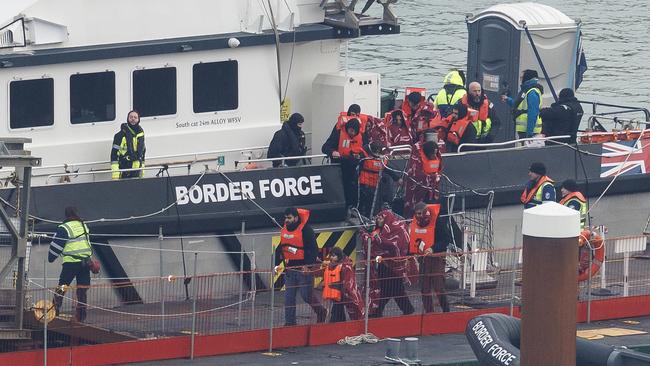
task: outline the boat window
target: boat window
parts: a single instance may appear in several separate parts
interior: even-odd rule
[[[225,61],[223,62],[200,63],[193,66],[193,109],[195,113],[238,109],[238,65],[237,61]]]
[[[175,67],[168,67],[164,68],[137,70],[133,72],[133,108],[140,112],[140,117],[146,117],[176,114],[177,108],[177,76]]]
[[[99,72],[95,73],[78,74],[70,76],[70,123],[77,124],[115,120],[115,72]]]
[[[54,119],[54,82],[52,78],[44,78],[40,79],[12,81],[10,84],[10,128],[14,129],[47,126],[53,125]]]

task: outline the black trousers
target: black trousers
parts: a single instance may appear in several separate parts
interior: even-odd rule
[[[55,292],[54,303],[57,315],[62,304],[66,289],[76,277],[77,290],[76,291],[77,298],[76,317],[77,321],[84,321],[86,317],[87,290],[90,285],[90,272],[88,268],[84,268],[80,262],[73,262],[69,263],[63,263],[60,275],[58,286]]]

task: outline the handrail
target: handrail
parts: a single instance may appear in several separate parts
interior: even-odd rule
[[[327,157],[327,155],[323,154],[317,154],[317,155],[295,156],[289,157],[267,158],[259,159],[239,160],[235,160],[234,162],[236,167],[241,163],[265,162],[269,162],[287,160],[296,160],[303,159],[320,158]]]
[[[588,104],[592,105],[592,112],[594,115],[598,115],[597,110],[597,106],[601,106],[608,107],[623,109],[634,111],[639,111],[645,113],[646,121],[650,122],[650,111],[646,108],[626,106],[620,105],[597,102],[585,101],[579,100],[578,102],[582,104]]]
[[[57,178],[69,176],[80,176],[102,174],[106,173],[119,172],[126,172],[148,170],[159,170],[164,167],[171,168],[185,168],[189,164],[180,164],[170,165],[163,164],[157,165],[147,166],[143,168],[137,168],[119,169],[114,171],[109,169],[107,170],[95,170],[86,172],[68,173],[64,173],[54,174],[48,175],[46,179],[45,184],[49,184],[49,180],[52,178]]]
[[[268,146],[256,146],[254,147],[238,148],[218,150],[200,152],[196,153],[186,153],[166,155],[156,156],[147,158],[148,161],[160,159],[175,158],[173,157],[192,156],[205,155],[223,153],[238,152],[242,152],[250,150],[261,150],[268,149]],[[97,161],[95,162],[71,163],[70,164],[66,163],[62,164],[46,166],[42,166],[34,169],[42,170],[47,169],[63,168],[72,166],[79,167],[96,165],[103,164],[109,164],[111,161]]]
[[[591,115],[588,120],[588,126],[593,127],[592,124],[594,119],[603,119],[612,121],[615,125],[620,124],[620,125],[627,124],[636,124],[637,126],[642,125],[650,126],[650,121],[645,121],[633,119],[628,119],[616,117],[612,117],[605,115]]]
[[[463,147],[481,147],[498,146],[502,146],[519,143],[526,141],[547,141],[557,139],[563,139],[570,138],[570,135],[560,135],[562,136],[538,137],[528,138],[512,140],[503,142],[495,143],[485,143],[481,144],[477,143],[465,143],[461,144],[458,148],[458,152],[460,153]],[[524,148],[526,147],[520,146],[519,148]]]

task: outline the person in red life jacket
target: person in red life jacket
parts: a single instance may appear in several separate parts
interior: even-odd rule
[[[393,298],[404,315],[412,314],[415,310],[405,291],[405,285],[410,286],[416,281],[418,276],[417,263],[407,256],[408,252],[409,238],[407,228],[401,218],[388,209],[382,209],[375,218],[375,228],[371,231],[361,230],[360,236],[366,256],[370,250],[371,263],[370,280],[368,315],[373,318],[381,317],[386,306]],[[370,248],[367,247],[370,240]]]
[[[314,281],[313,272],[317,260],[318,248],[314,231],[308,223],[309,210],[290,207],[285,210],[284,219],[284,225],[280,233],[280,243],[276,249],[276,264],[275,271],[279,271],[279,264],[283,262],[285,267],[285,326],[296,325],[296,295],[298,291],[304,302],[308,303],[317,315],[317,322],[324,322],[328,313],[313,292]]]
[[[419,202],[415,208],[415,213],[410,225],[410,231],[409,254],[414,255],[419,257],[421,278],[420,279],[422,300],[425,313],[434,312],[433,297],[433,293],[435,292],[443,312],[449,312],[450,309],[444,289],[444,279],[445,257],[438,255],[434,256],[433,253],[441,253],[446,251],[446,245],[437,245],[436,238],[436,234],[439,230],[436,226],[440,213],[440,204],[427,204],[423,202]]]
[[[345,255],[342,249],[334,246],[329,253],[329,263],[326,264],[323,275],[323,299],[332,301],[332,305],[330,314],[330,322],[340,322],[346,320],[344,308],[347,310],[350,320],[359,320],[364,316],[363,311],[363,303],[361,295],[357,287],[355,269],[351,259]]]
[[[493,142],[495,136],[498,132],[500,125],[500,121],[494,109],[494,105],[490,101],[483,91],[480,82],[473,81],[469,85],[468,94],[461,99],[461,103],[468,108],[468,115],[474,126],[476,131],[476,143],[489,143]]]
[[[581,229],[585,228],[587,217],[587,201],[583,194],[578,190],[577,184],[574,180],[568,179],[563,182],[561,186],[560,190],[562,197],[559,202],[561,204],[580,212],[580,217]]]
[[[539,162],[535,162],[530,165],[528,175],[531,180],[528,181],[520,199],[526,209],[542,204],[544,202],[551,201],[555,202],[556,198],[556,193],[553,180],[546,175],[546,168],[544,164]]]
[[[412,134],[410,126],[402,110],[393,110],[385,116],[385,124],[387,127],[387,140],[388,146],[411,145],[414,137]]]
[[[411,92],[402,105],[402,109],[408,121],[410,120],[411,130],[414,135],[415,139],[417,139],[422,131],[428,129],[430,120],[434,119],[438,114],[433,105],[425,100],[425,97],[418,92]]]
[[[333,163],[340,163],[343,181],[343,185],[346,204],[348,208],[356,207],[358,198],[357,187],[358,178],[357,173],[357,166],[360,159],[366,156],[364,147],[368,142],[360,132],[360,122],[355,118],[348,121],[343,129],[334,128],[331,134],[322,147],[322,152],[328,156]]]
[[[466,143],[476,143],[476,130],[474,125],[469,118],[467,107],[460,102],[452,107],[450,115],[447,117],[449,122],[449,127],[446,138],[446,144],[447,152],[457,152],[460,145]],[[472,147],[463,148],[463,151],[469,151],[475,149]]]
[[[442,159],[436,142],[432,141],[425,142],[419,142],[414,145],[409,161],[404,180],[405,188],[404,207],[403,212],[405,217],[409,217],[413,215],[415,206],[420,201],[431,203],[437,201],[439,197],[439,189],[440,176],[442,168]]]
[[[372,141],[368,148],[370,156],[361,160],[359,166],[359,198],[358,207],[359,211],[364,217],[372,217],[384,203],[390,201],[391,192],[393,192],[392,183],[397,182],[401,185],[399,174],[393,168],[385,169],[388,163],[388,159],[383,154],[386,147],[384,144],[378,141]]]

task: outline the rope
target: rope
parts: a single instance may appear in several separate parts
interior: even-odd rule
[[[337,344],[342,345],[348,345],[355,346],[364,343],[373,344],[377,343],[381,341],[378,337],[371,333],[366,333],[356,336],[347,336],[337,341]]]

